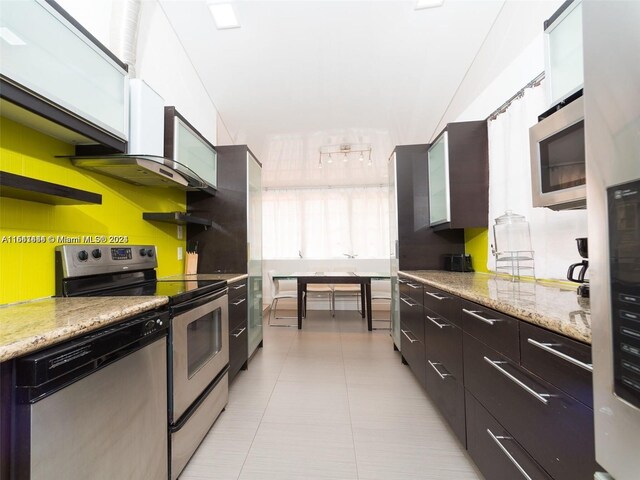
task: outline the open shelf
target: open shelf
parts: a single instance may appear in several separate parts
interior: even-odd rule
[[[198,224],[208,226],[212,226],[213,222],[208,219],[200,217],[196,217],[184,212],[143,212],[143,219],[147,221],[152,221],[176,224],[180,225],[189,224]]]
[[[35,179],[7,172],[0,171],[0,196],[53,205],[63,205],[102,204],[102,195],[95,193],[45,181]]]

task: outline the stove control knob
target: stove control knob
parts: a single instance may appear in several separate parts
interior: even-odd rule
[[[142,256],[146,256],[146,249],[142,248],[141,250],[140,248],[139,254]]]
[[[101,250],[97,248],[92,251],[92,257],[95,259],[100,259],[102,255]]]
[[[147,255],[148,257],[152,257],[154,256],[154,252],[153,249],[148,249],[147,251]]]
[[[88,253],[86,250],[82,250],[78,252],[77,256],[80,261],[86,261],[88,258]]]

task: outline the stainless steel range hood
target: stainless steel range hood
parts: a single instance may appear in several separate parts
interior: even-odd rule
[[[212,187],[202,180],[198,175],[179,163],[163,157],[151,155],[111,154],[112,155],[86,156],[77,155],[64,157],[70,159],[75,166],[100,173],[123,180],[136,185],[155,186],[178,188],[185,190],[200,190],[213,191]]]

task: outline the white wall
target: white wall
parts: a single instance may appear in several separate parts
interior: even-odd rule
[[[531,183],[528,138],[528,128],[536,123],[538,115],[549,107],[544,82],[539,88],[527,90],[528,102],[537,105],[534,111],[528,112],[526,124],[510,124],[503,129],[512,133],[500,137],[503,145],[495,145],[497,137],[489,135],[490,151],[510,151],[508,158],[490,155],[489,224],[489,246],[493,243],[492,227],[496,217],[502,215],[507,208],[526,217],[530,225],[532,245],[535,253],[536,278],[566,279],[567,266],[580,260],[576,247],[575,238],[587,236],[587,215],[586,210],[556,212],[546,208],[532,208]],[[455,121],[465,121],[485,118],[544,70],[544,41],[542,33],[496,78]],[[489,250],[488,269],[495,270],[495,262]],[[499,117],[500,122],[509,117],[508,113]]]

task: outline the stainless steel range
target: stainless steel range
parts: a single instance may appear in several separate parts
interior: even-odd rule
[[[170,478],[177,478],[217,417],[226,406],[228,397],[228,365],[229,359],[227,290],[225,281],[185,281],[156,279],[157,249],[151,245],[63,245],[56,248],[56,291],[58,296],[145,296],[152,295],[169,297],[170,326],[168,348],[168,382]]]

